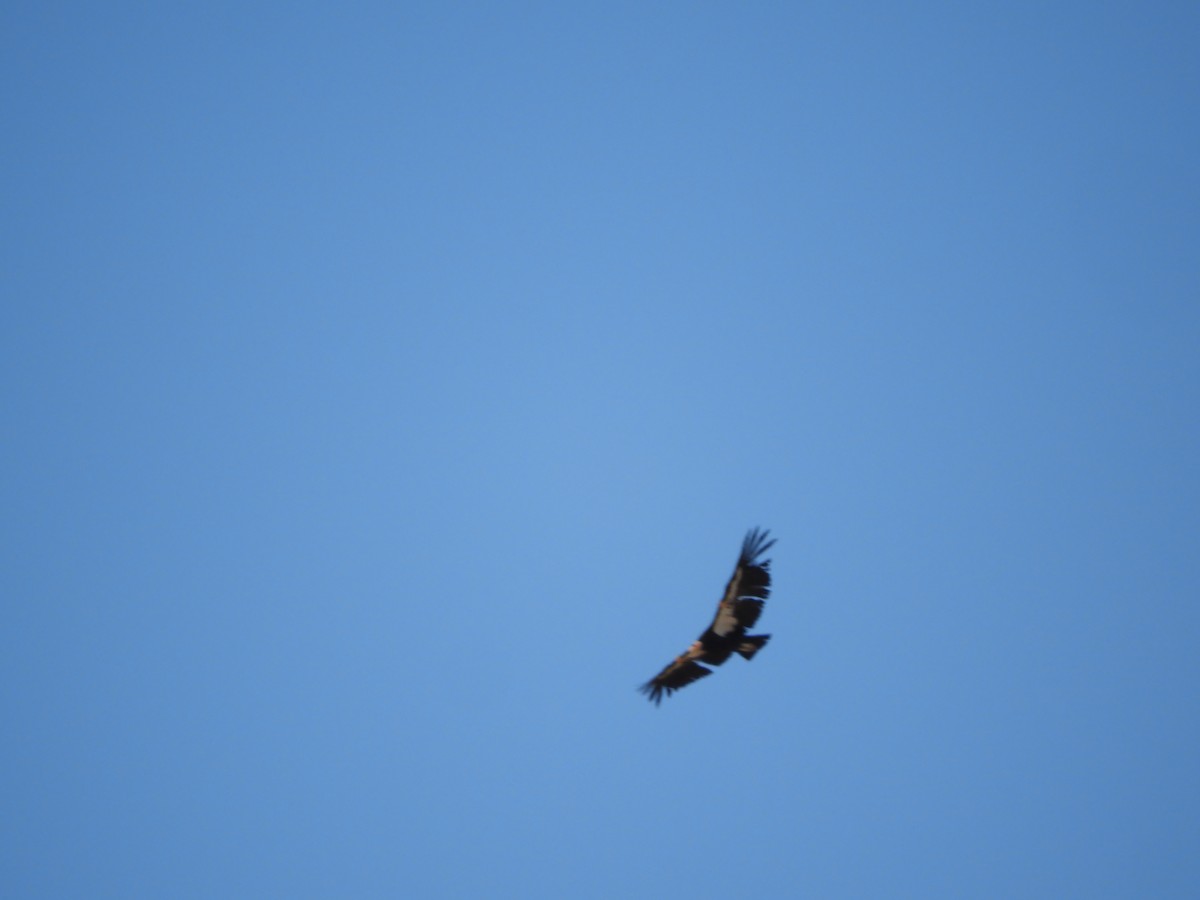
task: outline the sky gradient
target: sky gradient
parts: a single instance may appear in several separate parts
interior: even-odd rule
[[[0,687],[4,703],[0,892],[10,897],[1023,897],[1197,897],[1200,880],[1200,8],[1192,3],[367,4],[7,4],[0,16],[4,224],[0,319]],[[653,707],[635,690],[706,627],[748,528],[772,529],[775,590],[758,627],[772,644]]]

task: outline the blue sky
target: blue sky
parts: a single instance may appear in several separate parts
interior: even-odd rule
[[[1200,12],[1193,3],[439,4],[8,4],[0,17],[3,114],[2,495],[0,681],[4,704],[0,878],[11,897],[1194,897],[1200,889],[1200,121]],[[655,708],[634,691],[706,626],[746,529],[772,528],[775,592],[760,625],[774,640],[749,666],[739,659]]]

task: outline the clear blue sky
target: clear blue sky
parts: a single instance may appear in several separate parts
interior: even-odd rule
[[[0,13],[2,114],[0,682],[5,723],[0,772],[0,892],[9,897],[1034,898],[1197,897],[1200,883],[1200,8],[1194,3],[667,3],[15,4]],[[634,691],[705,627],[748,527],[771,527],[776,588],[760,626],[773,643],[654,708]]]

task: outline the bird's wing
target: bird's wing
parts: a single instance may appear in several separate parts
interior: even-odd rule
[[[691,683],[711,674],[712,670],[701,665],[696,661],[704,658],[704,651],[698,640],[684,653],[677,657],[652,679],[641,686],[640,690],[648,696],[656,705],[660,703],[664,692],[668,696],[675,691]]]
[[[711,630],[723,638],[738,630],[752,627],[761,614],[763,606],[770,593],[770,561],[760,559],[776,541],[768,539],[769,531],[760,532],[757,528],[750,531],[744,540],[735,570],[726,587],[724,595],[718,606]]]

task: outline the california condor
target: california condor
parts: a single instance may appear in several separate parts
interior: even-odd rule
[[[749,661],[767,642],[771,635],[747,635],[745,631],[757,622],[770,591],[770,561],[759,559],[776,541],[767,539],[769,531],[760,531],[756,528],[745,537],[735,570],[727,585],[712,623],[690,647],[639,689],[656,705],[661,703],[663,693],[667,695],[712,673],[712,669],[701,666],[700,661],[712,666],[720,666],[735,652]]]

